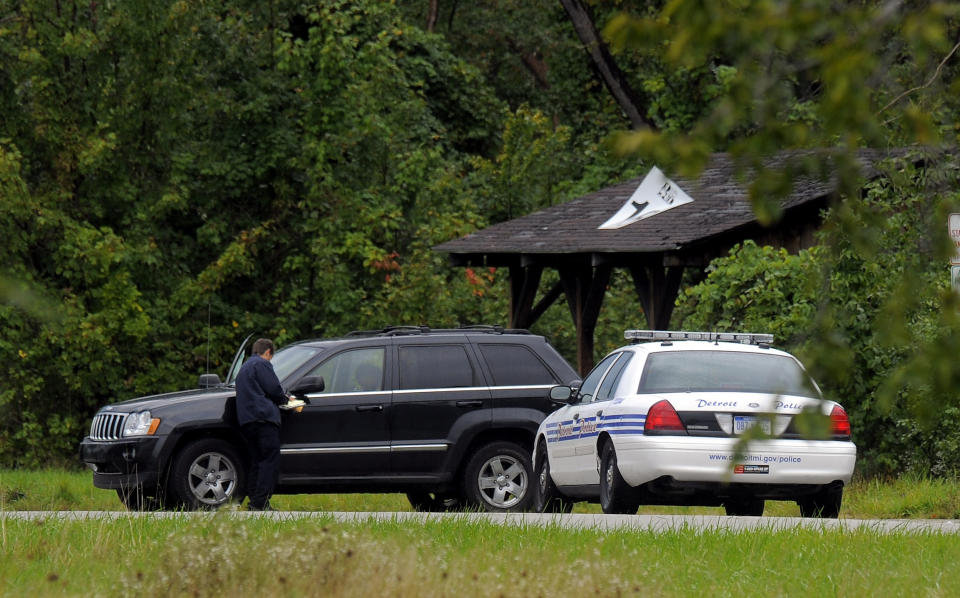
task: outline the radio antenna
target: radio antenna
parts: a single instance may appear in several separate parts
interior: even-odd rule
[[[206,356],[206,373],[209,374],[209,359],[210,345],[211,323],[211,304],[212,300],[208,298],[208,319]]]

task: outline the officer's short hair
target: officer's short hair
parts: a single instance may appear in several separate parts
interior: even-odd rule
[[[264,338],[260,338],[253,343],[252,350],[253,354],[258,355],[262,355],[268,351],[275,352],[275,348],[274,344],[271,339]]]

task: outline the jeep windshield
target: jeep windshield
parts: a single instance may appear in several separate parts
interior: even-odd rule
[[[321,352],[322,348],[300,345],[292,345],[278,350],[273,357],[271,363],[278,378],[281,382],[300,367],[317,354]],[[227,384],[234,385],[241,364],[241,360],[237,360],[229,376]]]
[[[821,398],[812,380],[794,359],[781,355],[723,351],[665,351],[648,355],[638,390],[640,394],[694,392],[744,392]]]

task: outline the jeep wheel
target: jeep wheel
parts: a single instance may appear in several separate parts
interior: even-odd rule
[[[188,444],[176,455],[171,469],[169,482],[171,495],[177,505],[189,510],[216,508],[232,500],[240,502],[244,495],[246,478],[243,463],[238,452],[231,444],[219,439],[204,439]]]
[[[639,506],[639,491],[631,486],[623,479],[618,466],[616,452],[612,442],[608,438],[601,450],[600,491],[600,502],[602,510],[605,514],[636,514]]]
[[[461,505],[461,500],[457,496],[433,493],[429,492],[411,492],[406,494],[408,500],[415,511],[422,512],[443,512],[457,510]]]
[[[549,461],[545,444],[541,442],[537,448],[536,466],[534,476],[535,481],[537,482],[533,508],[534,511],[544,513],[570,513],[573,507],[573,503],[560,494],[550,475]]]
[[[487,511],[496,512],[511,512],[527,510],[533,501],[531,483],[532,479],[530,453],[513,442],[499,441],[484,446],[473,455],[466,466],[463,481],[464,495],[470,503]]]

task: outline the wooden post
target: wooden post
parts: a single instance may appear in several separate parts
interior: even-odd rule
[[[596,325],[612,269],[610,265],[601,265],[594,268],[589,267],[560,269],[560,276],[577,333],[577,368],[582,377],[594,366],[594,335]]]
[[[638,295],[647,320],[647,327],[662,330],[669,327],[673,309],[677,298],[684,268],[680,266],[666,267],[655,266],[651,267],[631,267],[630,271],[634,282],[635,289]]]

